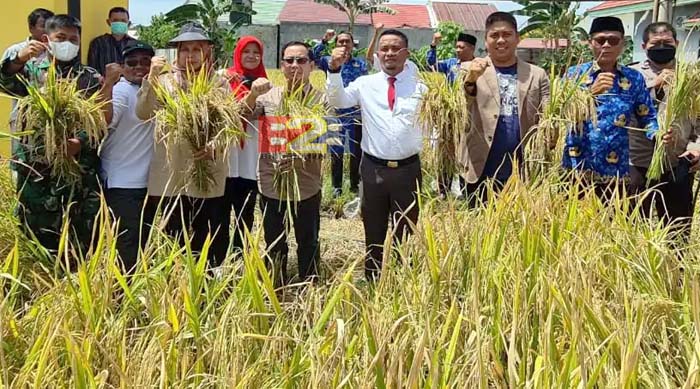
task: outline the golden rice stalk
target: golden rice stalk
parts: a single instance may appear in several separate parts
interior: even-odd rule
[[[651,182],[659,180],[664,173],[671,170],[670,160],[667,155],[666,145],[661,140],[670,129],[674,133],[678,133],[682,125],[700,117],[700,98],[698,92],[700,88],[700,64],[688,62],[681,56],[677,60],[674,78],[668,87],[666,101],[658,115],[659,130],[656,136],[655,150],[647,174],[647,181]]]
[[[23,79],[28,95],[18,100],[18,122],[22,127],[18,130],[26,135],[24,139],[32,154],[32,158],[51,167],[51,175],[70,184],[80,184],[83,172],[76,159],[67,154],[68,139],[75,138],[83,131],[87,134],[88,144],[82,146],[96,148],[106,135],[108,130],[103,111],[106,102],[101,102],[97,93],[87,98],[83,91],[79,90],[75,77],[60,78],[53,64],[49,68],[44,85],[40,86]]]
[[[444,173],[453,174],[457,172],[457,149],[470,126],[470,114],[469,107],[464,90],[464,79],[468,73],[462,72],[452,84],[443,74],[435,72],[421,72],[419,78],[427,87],[427,91],[422,97],[418,112],[418,124],[427,131],[434,132],[427,135],[437,138],[437,145],[433,150],[435,157],[435,166],[438,174]]]
[[[216,155],[225,154],[230,144],[236,144],[246,137],[243,106],[228,89],[223,87],[223,80],[213,76],[207,69],[196,73],[188,71],[184,85],[173,86],[172,90],[161,84],[156,85],[155,92],[163,107],[156,114],[156,135],[165,141],[166,149],[184,143],[189,145],[193,153],[206,149],[212,150]],[[191,185],[195,185],[200,191],[207,192],[216,182],[212,172],[212,160],[198,160],[191,164],[188,171]]]
[[[300,192],[296,168],[299,164],[303,164],[305,158],[322,158],[323,155],[309,150],[295,150],[292,144],[287,143],[287,153],[277,153],[275,163],[276,167],[273,179],[273,184],[280,198],[290,204],[300,199]],[[285,91],[276,115],[287,117],[291,120],[301,118],[303,122],[314,123],[325,123],[325,118],[328,114],[328,107],[320,97],[320,92],[313,89],[305,91],[304,86],[295,89]]]
[[[525,139],[526,159],[530,174],[544,171],[547,165],[554,166],[556,158],[562,156],[564,143],[564,135],[569,131],[581,131],[584,123],[589,120],[597,126],[597,111],[595,98],[585,84],[586,76],[584,75],[575,78],[567,77],[560,77],[552,73],[550,77],[550,98],[541,109],[541,116],[538,124],[530,130],[529,139]]]

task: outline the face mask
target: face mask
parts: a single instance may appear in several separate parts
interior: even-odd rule
[[[122,22],[112,22],[111,25],[111,30],[112,34],[117,35],[126,35],[128,31],[128,23]]]
[[[79,45],[76,45],[69,41],[59,42],[50,41],[49,46],[52,54],[58,61],[65,62],[69,62],[76,58],[80,49]]]
[[[672,46],[666,45],[659,46],[653,47],[647,50],[647,55],[650,60],[655,63],[662,64],[666,64],[670,62],[675,58],[676,52],[676,48]]]

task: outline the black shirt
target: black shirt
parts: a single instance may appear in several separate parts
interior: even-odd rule
[[[120,41],[116,40],[111,34],[105,34],[96,38],[90,43],[88,55],[88,66],[89,66],[95,69],[101,74],[105,74],[106,65],[112,63],[119,63],[123,62],[122,52],[129,41],[134,39],[127,35]]]

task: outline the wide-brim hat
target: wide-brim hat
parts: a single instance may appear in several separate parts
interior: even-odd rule
[[[177,36],[168,43],[168,47],[174,47],[183,42],[198,41],[206,41],[211,43],[213,42],[209,37],[207,33],[203,27],[197,23],[187,23],[181,27],[178,37]]]

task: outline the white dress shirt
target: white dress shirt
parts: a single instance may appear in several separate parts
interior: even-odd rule
[[[422,146],[422,130],[417,124],[417,111],[420,100],[427,87],[418,81],[416,74],[405,70],[395,76],[395,101],[393,110],[389,109],[388,101],[389,75],[383,72],[360,77],[344,89],[340,73],[329,73],[327,79],[327,97],[330,104],[336,108],[347,108],[359,105],[361,109],[363,133],[361,147],[365,153],[378,158],[392,161],[404,159],[420,153]]]

